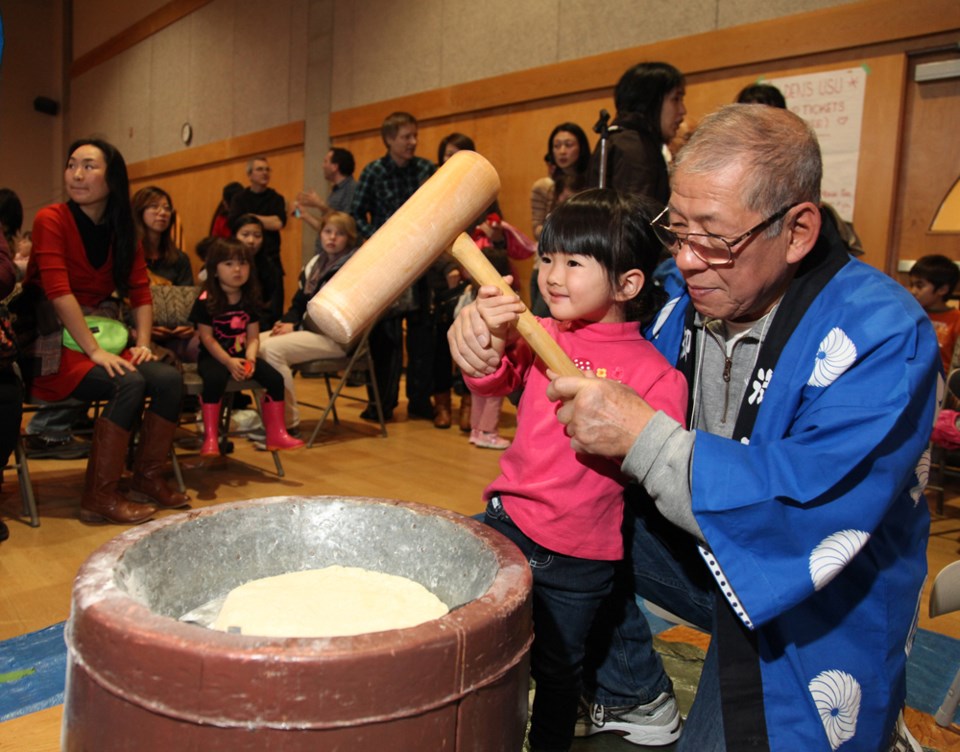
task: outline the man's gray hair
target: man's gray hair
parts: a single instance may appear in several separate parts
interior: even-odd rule
[[[746,165],[746,179],[741,195],[745,207],[765,217],[787,206],[808,201],[819,205],[822,174],[822,161],[816,134],[803,119],[787,110],[752,104],[726,105],[702,120],[688,143],[679,153],[672,166],[671,174],[702,174],[715,172],[737,164]],[[770,227],[767,234],[774,235],[780,233],[781,222]]]

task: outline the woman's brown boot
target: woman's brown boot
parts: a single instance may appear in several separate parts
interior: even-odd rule
[[[87,466],[84,489],[81,498],[80,521],[91,523],[110,522],[120,524],[135,524],[144,522],[154,514],[155,507],[130,502],[117,492],[117,485],[124,467],[130,439],[130,433],[108,419],[100,417],[96,420],[91,445],[91,451]]]
[[[187,506],[190,501],[189,497],[169,488],[164,478],[164,471],[170,456],[170,450],[177,425],[149,411],[145,415],[142,425],[134,463],[134,477],[131,483],[129,493],[130,498],[136,501],[156,504],[164,508],[179,508]]]
[[[446,429],[450,428],[452,420],[451,411],[451,400],[450,391],[439,393],[434,394],[434,426],[439,429]]]
[[[472,398],[470,393],[466,392],[461,398],[460,404],[459,421],[459,427],[462,432],[471,433],[471,412]]]

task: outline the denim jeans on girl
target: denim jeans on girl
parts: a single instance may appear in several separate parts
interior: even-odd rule
[[[587,637],[600,604],[611,590],[615,562],[584,559],[563,555],[542,547],[520,530],[505,511],[498,496],[493,495],[487,505],[484,522],[504,535],[516,544],[527,559],[533,573],[533,613],[535,636],[531,652],[532,675],[536,683],[530,738],[533,752],[566,752],[572,743],[581,688],[582,665]]]

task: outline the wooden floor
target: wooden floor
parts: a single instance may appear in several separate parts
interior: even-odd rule
[[[243,439],[237,439],[235,453],[225,460],[203,461],[188,448],[179,451],[188,492],[195,508],[231,501],[282,495],[336,495],[380,497],[418,501],[472,515],[482,510],[481,492],[496,474],[499,451],[474,448],[456,427],[442,431],[423,420],[407,420],[403,401],[388,429],[389,437],[380,437],[376,426],[359,419],[361,403],[340,403],[341,425],[324,431],[314,448],[282,453],[285,477],[277,477],[271,457]],[[125,529],[119,526],[87,526],[77,520],[85,461],[35,460],[30,463],[40,508],[41,526],[33,529],[17,520],[20,504],[15,472],[7,470],[0,501],[0,515],[10,526],[10,539],[0,545],[0,641],[53,625],[69,618],[72,579],[83,561],[99,546]],[[58,749],[61,708],[54,708],[0,724],[0,748],[29,752]],[[960,488],[949,494],[944,516],[933,518],[928,557],[931,576],[960,556]],[[960,639],[960,612],[930,620],[927,615],[928,583],[921,608],[920,626]],[[322,380],[298,380],[301,398],[323,403]],[[514,435],[515,412],[508,404],[501,424],[504,435]],[[303,428],[312,430],[317,413],[305,408]],[[158,518],[178,512],[158,512]]]

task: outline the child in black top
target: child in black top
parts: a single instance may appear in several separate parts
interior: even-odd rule
[[[208,247],[205,263],[206,276],[203,292],[195,303],[189,318],[197,326],[201,343],[197,369],[203,381],[202,404],[204,431],[203,456],[219,455],[218,426],[221,400],[230,378],[240,381],[254,378],[268,393],[261,407],[266,437],[266,448],[270,451],[298,448],[305,444],[287,434],[284,418],[284,386],[281,374],[266,362],[257,358],[259,347],[259,291],[256,278],[250,275],[253,257],[252,251],[235,239],[215,238]]]

